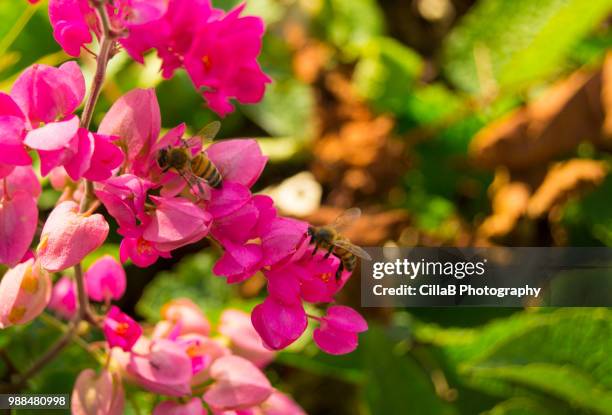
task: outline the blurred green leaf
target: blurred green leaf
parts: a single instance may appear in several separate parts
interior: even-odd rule
[[[369,331],[361,336],[359,352],[361,356],[365,375],[367,380],[364,386],[364,395],[371,414],[398,414],[407,413],[405,409],[410,408],[410,413],[422,415],[440,415],[457,413],[454,409],[438,397],[428,376],[413,358],[404,354],[400,354],[394,350],[393,343],[386,335],[382,328],[371,325]]]
[[[382,37],[377,37],[368,42],[363,48],[362,56],[357,65],[353,77],[354,82],[359,93],[364,97],[372,102],[375,108],[381,111],[390,111],[401,113],[406,111],[408,97],[413,89],[415,83],[421,75],[423,68],[423,62],[418,54],[392,38]]]
[[[513,398],[508,400],[507,400],[500,403],[490,410],[482,414],[484,415],[553,415],[554,413],[544,407],[535,400],[526,398]]]
[[[291,137],[298,141],[309,138],[313,135],[313,121],[315,100],[312,91],[309,86],[293,79],[275,81],[269,86],[262,102],[253,106],[243,106],[242,110],[262,128],[272,136]]]
[[[347,58],[355,58],[363,47],[374,37],[384,34],[384,20],[382,12],[375,0],[362,0],[358,1],[350,0],[323,0],[323,6],[319,13],[320,23],[330,42],[340,48]]]
[[[611,0],[516,0],[512,1],[496,0],[481,0],[462,20],[446,40],[444,59],[444,71],[451,81],[460,88],[473,93],[482,92],[492,83],[504,88],[516,88],[541,79],[559,70],[563,63],[563,59],[582,38],[607,16],[612,9]]]

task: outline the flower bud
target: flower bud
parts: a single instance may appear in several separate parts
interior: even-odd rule
[[[124,413],[124,391],[119,376],[104,369],[98,377],[93,369],[86,369],[79,374],[72,393],[71,402],[71,411],[73,415],[120,415]]]
[[[93,300],[98,301],[104,301],[110,299],[119,300],[125,292],[126,286],[126,274],[121,264],[109,255],[105,255],[92,264],[85,274],[85,278],[88,296]]]
[[[0,282],[0,330],[15,324],[23,324],[32,320],[41,313],[49,301],[51,293],[51,281],[48,273],[39,266],[32,258],[9,270],[2,278]]]

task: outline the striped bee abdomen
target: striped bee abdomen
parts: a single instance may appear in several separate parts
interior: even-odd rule
[[[197,154],[191,161],[191,170],[193,174],[205,180],[210,186],[214,188],[218,188],[221,184],[222,180],[221,176],[218,170],[210,160],[202,154]]]

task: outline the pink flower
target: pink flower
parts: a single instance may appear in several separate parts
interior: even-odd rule
[[[0,197],[4,196],[4,189],[8,190],[8,196],[19,190],[24,191],[34,198],[38,198],[41,192],[41,186],[37,176],[30,166],[17,166],[12,170],[10,174],[6,176],[5,187],[4,185],[0,186]]]
[[[139,228],[140,223],[148,221],[147,215],[145,211],[145,203],[147,196],[147,192],[153,187],[153,183],[131,174],[123,174],[123,175],[110,178],[98,185],[95,191],[96,195],[117,222],[119,226],[118,233],[125,236],[139,236],[143,233]]]
[[[170,256],[169,252],[163,251],[159,251],[152,242],[146,240],[141,237],[136,238],[124,238],[120,245],[120,258],[123,263],[129,259],[138,267],[145,268],[155,263],[160,257],[169,258]]]
[[[216,381],[212,385],[205,393],[203,397],[204,401],[210,405],[214,410],[227,410],[246,409],[262,403],[269,397],[272,392],[272,388],[268,380],[265,376],[259,369],[246,359],[236,356],[227,356],[217,359],[212,365],[210,371],[211,377]]]
[[[83,100],[85,92],[84,78],[76,62],[67,62],[58,68],[37,64],[26,69],[15,82],[10,95],[0,94],[0,165],[31,165],[31,159],[25,146],[37,150],[40,156],[42,176],[47,175],[54,167],[65,166],[66,170],[74,181],[84,176],[92,180],[101,180],[109,177],[113,169],[120,165],[123,158],[121,151],[112,143],[110,137],[93,134],[79,127],[79,119],[73,114]]]
[[[126,314],[121,311],[118,307],[112,306],[107,315],[104,321],[103,331],[108,343],[110,347],[119,347],[125,351],[130,351],[142,334],[142,327]]]
[[[307,415],[304,411],[293,399],[277,390],[274,391],[267,400],[260,405],[260,409],[256,413],[256,415]]]
[[[267,162],[268,158],[262,154],[260,147],[256,140],[248,139],[237,139],[233,140],[224,140],[214,143],[206,149],[206,154],[219,170],[224,180],[239,183],[250,188],[259,178]]]
[[[159,339],[152,342],[148,353],[144,354],[131,354],[126,367],[127,373],[134,381],[146,389],[152,392],[177,397],[188,395],[191,391],[190,383],[193,375],[191,359],[186,352],[184,347],[170,340],[163,339]]]
[[[144,239],[155,244],[156,249],[164,251],[170,251],[188,244],[194,243],[205,237],[208,233],[210,223],[212,219],[211,215],[197,206],[187,199],[179,197],[169,198],[150,196],[150,198],[157,207],[151,216],[151,220],[144,230],[143,235]]]
[[[15,324],[24,324],[32,320],[40,314],[44,309],[49,301],[51,294],[51,281],[48,273],[40,268],[39,264],[32,259],[26,261],[7,271],[0,281],[0,330]]]
[[[279,350],[285,348],[299,338],[305,330],[307,326],[307,316],[301,303],[285,304],[269,295],[264,301],[253,309],[251,316],[252,324],[264,342],[265,346],[273,350]]]
[[[200,334],[204,336],[208,336],[210,331],[210,324],[198,306],[190,300],[185,298],[175,299],[164,305],[161,310],[162,318],[175,324],[180,324],[180,328],[179,335],[188,334],[192,333],[196,334]]]
[[[265,85],[271,82],[270,78],[263,73],[256,60],[261,50],[264,25],[260,18],[252,16],[239,17],[246,4],[242,4],[225,15],[208,21],[197,33],[189,50],[184,58],[184,65],[196,88],[206,87],[207,89],[203,94],[210,108],[223,117],[235,109],[230,102],[231,97],[242,103],[255,103],[261,100],[265,91]]]
[[[101,246],[108,234],[109,229],[108,224],[102,215],[98,214],[87,216],[78,212],[80,207],[73,201],[65,201],[56,206],[47,219],[41,234],[41,241],[38,247],[38,253],[41,264],[44,268],[52,272],[62,271],[78,263],[86,256]]]
[[[69,55],[76,57],[80,56],[80,48],[84,45],[90,43],[92,39],[88,22],[96,22],[97,16],[87,0],[49,0],[49,16],[53,29],[53,33],[56,40]]]
[[[320,327],[314,330],[313,336],[315,343],[324,351],[331,354],[337,355],[349,353],[356,349],[358,342],[357,333],[363,332],[368,329],[368,325],[361,315],[351,308],[344,306],[333,306],[328,308],[326,316],[320,319]]]
[[[112,373],[107,370],[103,370],[99,376],[91,369],[85,369],[79,375],[75,383],[71,398],[71,413],[74,415],[122,415],[124,412],[124,392],[120,377]]]
[[[76,294],[76,283],[70,278],[65,276],[61,278],[54,284],[50,301],[47,307],[56,313],[66,319],[71,319],[74,315],[77,309]]]
[[[85,274],[85,279],[88,296],[95,301],[106,301],[111,299],[118,300],[122,297],[125,292],[126,286],[126,274],[121,264],[109,255],[105,255],[94,262],[90,267]]]
[[[205,415],[205,411],[202,402],[200,398],[194,397],[186,403],[182,404],[177,402],[171,401],[166,401],[162,402],[156,406],[153,412],[153,415]]]
[[[228,309],[223,312],[221,316],[218,331],[230,340],[230,349],[237,355],[247,359],[259,367],[264,367],[273,360],[276,353],[263,347],[262,340],[254,328],[249,314],[239,310]]]
[[[35,233],[38,219],[38,211],[36,198],[28,191],[32,191],[25,186],[23,190],[11,190],[15,185],[10,185],[8,179],[2,179],[7,181],[7,187],[9,194],[0,193],[0,263],[6,264],[10,266],[16,265],[24,256],[29,248]],[[14,174],[15,170],[9,176]]]
[[[127,93],[118,99],[106,114],[99,127],[99,133],[107,135],[120,137],[117,144],[126,150],[127,165],[132,166],[137,160],[148,157],[151,148],[157,140],[160,132],[161,124],[161,119],[159,105],[153,89],[136,89]],[[138,175],[145,176],[146,172],[137,170]]]

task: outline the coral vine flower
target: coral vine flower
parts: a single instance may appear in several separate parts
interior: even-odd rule
[[[76,283],[70,278],[65,276],[61,278],[54,284],[50,301],[49,300],[48,308],[56,313],[66,319],[71,319],[74,315],[77,309],[76,290]]]
[[[211,109],[223,117],[234,109],[229,99],[235,99],[244,104],[255,103],[262,99],[266,84],[272,81],[264,74],[256,60],[261,50],[264,27],[262,19],[254,16],[240,16],[245,6],[241,5],[228,13],[212,7],[210,0],[159,0],[151,1],[118,0],[106,6],[114,32],[121,34],[119,42],[134,59],[142,63],[144,51],[155,48],[163,62],[162,69],[164,77],[169,78],[177,68],[184,66],[197,89],[205,88],[203,95]],[[99,38],[101,24],[98,16],[87,0],[49,0],[49,14],[55,39],[70,56],[79,56],[81,47],[93,40],[92,32]]]
[[[118,300],[122,297],[125,292],[126,286],[126,275],[122,265],[109,255],[105,255],[94,262],[86,272],[84,277],[88,296],[93,300],[98,301],[107,301],[111,299]]]
[[[190,300],[185,298],[175,299],[164,305],[161,310],[161,313],[164,320],[171,322],[175,324],[180,324],[180,330],[179,334],[187,334],[191,333],[200,334],[204,336],[208,335],[210,331],[210,323],[197,305]]]
[[[261,50],[264,25],[260,18],[252,16],[240,17],[246,4],[242,4],[223,16],[216,19],[212,19],[196,33],[192,44],[184,59],[184,65],[196,88],[208,88],[202,93],[210,108],[223,117],[235,109],[230,102],[231,97],[242,103],[256,103],[261,100],[265,91],[265,85],[271,82],[270,78],[263,73],[256,60]]]
[[[32,163],[26,148],[36,149],[39,153],[41,165],[41,173],[44,177],[55,167],[63,165],[73,181],[83,177],[93,180],[102,180],[110,177],[112,170],[121,164],[123,157],[122,153],[112,142],[111,137],[91,133],[79,127],[79,119],[73,114],[83,100],[85,93],[85,80],[76,62],[68,62],[57,68],[39,64],[33,65],[25,70],[14,83],[10,95],[0,93],[0,165],[28,165]]]
[[[17,167],[6,177],[0,180],[0,263],[14,266],[21,261],[28,250],[35,234],[38,218],[37,198],[40,193],[40,186],[30,167]]]
[[[351,308],[344,306],[333,306],[328,308],[326,315],[320,319],[320,327],[316,329],[313,334],[314,341],[320,348],[328,353],[336,355],[349,353],[356,349],[358,341],[357,333],[367,331],[368,325],[361,315]]]
[[[148,353],[144,354],[131,354],[128,362],[126,368],[128,375],[136,382],[148,390],[157,393],[178,397],[190,394],[191,390],[190,383],[193,375],[191,359],[183,346],[173,341],[164,339],[159,339],[152,342]]]
[[[121,311],[118,307],[112,306],[107,315],[104,321],[103,331],[108,343],[110,347],[118,347],[125,351],[130,351],[142,334],[142,327],[126,314]]]
[[[210,372],[212,379],[216,381],[205,393],[203,397],[204,401],[210,405],[214,410],[229,410],[246,409],[257,405],[263,402],[269,397],[272,392],[272,388],[268,380],[265,376],[259,369],[246,359],[236,356],[229,356],[218,358],[211,367]]]
[[[104,369],[98,376],[92,369],[85,369],[78,376],[74,386],[71,398],[71,413],[74,415],[122,415],[124,412],[124,404],[125,400],[124,391],[120,377],[116,374]]]
[[[24,324],[32,320],[42,312],[49,301],[51,294],[51,281],[48,273],[42,269],[38,263],[35,263],[33,259],[30,259],[7,271],[0,281],[0,330],[15,324]]]
[[[264,367],[274,359],[276,353],[263,347],[261,338],[254,328],[251,322],[250,315],[240,310],[228,309],[223,312],[220,318],[220,323],[218,329],[219,332],[230,340],[230,349],[237,355],[246,358],[258,367]]]
[[[49,216],[42,230],[40,243],[38,247],[38,254],[42,266],[49,271],[56,272],[64,270],[78,263],[87,255],[101,246],[108,235],[109,225],[101,214],[86,215],[79,213],[79,206],[74,201],[65,201],[56,206]]]

